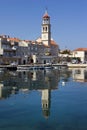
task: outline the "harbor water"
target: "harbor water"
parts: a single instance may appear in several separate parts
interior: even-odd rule
[[[83,68],[81,69],[66,69],[62,68],[64,69],[51,69],[43,70],[15,71],[0,71],[0,130],[87,130],[87,70]]]

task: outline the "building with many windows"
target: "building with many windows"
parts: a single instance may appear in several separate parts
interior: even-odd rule
[[[2,35],[1,37],[0,35],[0,64],[9,64],[13,62],[18,62],[19,58],[18,56],[17,58],[16,52],[18,47],[19,39],[15,38],[10,38],[10,37],[6,35]]]
[[[22,64],[39,63],[45,64],[48,63],[57,63],[58,61],[58,52],[59,48],[55,41],[51,38],[51,30],[50,17],[47,12],[48,11],[46,11],[42,19],[41,33],[41,37],[40,37],[35,41],[25,40],[21,40],[17,38],[11,38],[8,36],[4,35],[0,36],[0,64],[11,64],[12,62],[16,62],[18,64]]]

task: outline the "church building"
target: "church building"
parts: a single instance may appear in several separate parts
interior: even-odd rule
[[[57,43],[56,45],[56,42],[52,39],[51,35],[51,31],[50,16],[49,16],[47,11],[45,11],[45,13],[42,18],[41,31],[41,35],[38,39],[34,41],[28,40],[23,40],[16,38],[10,38],[10,37],[5,35],[1,36],[0,37],[0,64],[10,64],[14,62],[16,62],[18,64],[28,64],[32,63],[37,64],[37,63],[46,64],[58,63],[58,54],[59,48]]]
[[[45,11],[45,13],[42,18],[41,34],[41,38],[40,36],[36,41],[38,42],[42,42],[44,46],[44,54],[41,58],[44,64],[45,63],[57,63],[58,61],[58,54],[59,48],[57,43],[56,45],[56,42],[52,39],[51,34],[51,27],[50,20],[50,16],[49,16],[47,11]]]

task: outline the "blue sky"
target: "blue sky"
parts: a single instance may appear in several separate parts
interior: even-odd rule
[[[9,35],[12,37],[17,37],[24,40],[36,40],[40,35],[41,37],[41,32],[42,16],[44,15],[46,7],[48,10],[48,14],[50,15],[51,19],[51,29],[52,37],[56,42],[59,45],[60,49],[65,49],[65,48],[73,50],[77,48],[82,47],[87,48],[87,0],[0,0],[0,32],[1,36],[3,34]]]

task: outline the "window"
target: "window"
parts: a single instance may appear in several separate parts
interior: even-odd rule
[[[47,31],[47,26],[46,28],[46,33]]]

